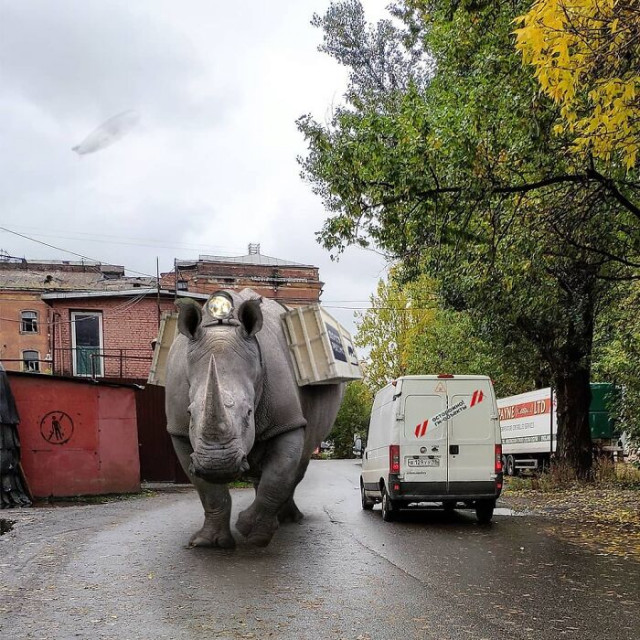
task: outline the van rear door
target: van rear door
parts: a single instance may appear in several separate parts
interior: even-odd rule
[[[437,493],[446,491],[447,475],[447,430],[446,423],[435,426],[429,419],[447,409],[446,389],[441,384],[441,390],[436,390],[437,384],[432,385],[433,389],[426,389],[423,382],[420,388],[410,389],[404,400],[404,437],[400,447],[401,465],[401,472],[407,482],[433,483],[432,490]]]
[[[478,485],[485,482],[493,484],[495,476],[495,452],[497,418],[492,389],[489,380],[456,380],[448,385],[449,394],[449,406],[454,407],[463,400],[466,405],[466,409],[452,416],[448,421],[448,472],[449,492],[454,493],[472,493],[483,489]]]

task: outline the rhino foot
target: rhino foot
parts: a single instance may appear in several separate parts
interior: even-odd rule
[[[253,505],[240,513],[236,525],[239,532],[245,537],[250,544],[261,547],[264,547],[268,545],[278,527],[278,520],[275,515],[265,514],[257,515]]]
[[[278,513],[278,520],[281,524],[286,523],[299,523],[304,517],[303,513],[300,511],[292,498],[290,498],[283,506]]]
[[[214,547],[228,549],[232,549],[236,547],[236,542],[230,532],[220,532],[205,523],[205,525],[197,532],[192,536],[189,542],[189,547]]]

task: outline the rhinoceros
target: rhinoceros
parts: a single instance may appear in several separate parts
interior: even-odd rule
[[[166,394],[167,427],[180,463],[196,488],[204,509],[204,526],[190,538],[190,546],[234,547],[236,543],[230,529],[231,499],[227,483],[239,478],[253,482],[256,492],[254,502],[239,515],[235,528],[254,546],[267,546],[280,522],[297,522],[303,517],[294,501],[294,490],[304,476],[314,450],[330,431],[342,400],[343,384],[297,386],[281,317],[287,310],[275,301],[261,297],[249,288],[239,292],[227,290],[213,294],[203,306],[191,300],[179,301],[178,333],[171,347],[167,361]]]

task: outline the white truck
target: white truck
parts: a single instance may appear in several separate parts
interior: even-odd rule
[[[497,399],[503,448],[503,466],[506,475],[515,475],[524,470],[542,470],[547,467],[552,456],[556,449],[557,431],[556,398],[550,387],[508,397]],[[605,383],[591,383],[592,398],[589,414],[589,420],[594,447],[601,453],[615,455],[622,451],[615,429],[615,423],[611,416],[611,403],[615,402],[617,391],[614,385]]]

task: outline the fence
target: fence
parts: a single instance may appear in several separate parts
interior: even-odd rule
[[[134,349],[56,348],[53,354],[52,369],[54,374],[60,375],[96,378],[147,379],[149,372],[153,354],[148,350]]]
[[[147,379],[152,361],[152,353],[142,349],[110,349],[84,348],[55,348],[51,358],[43,359],[24,358],[20,359],[5,359],[1,360],[7,370],[25,372],[97,379],[102,378],[137,379]]]

